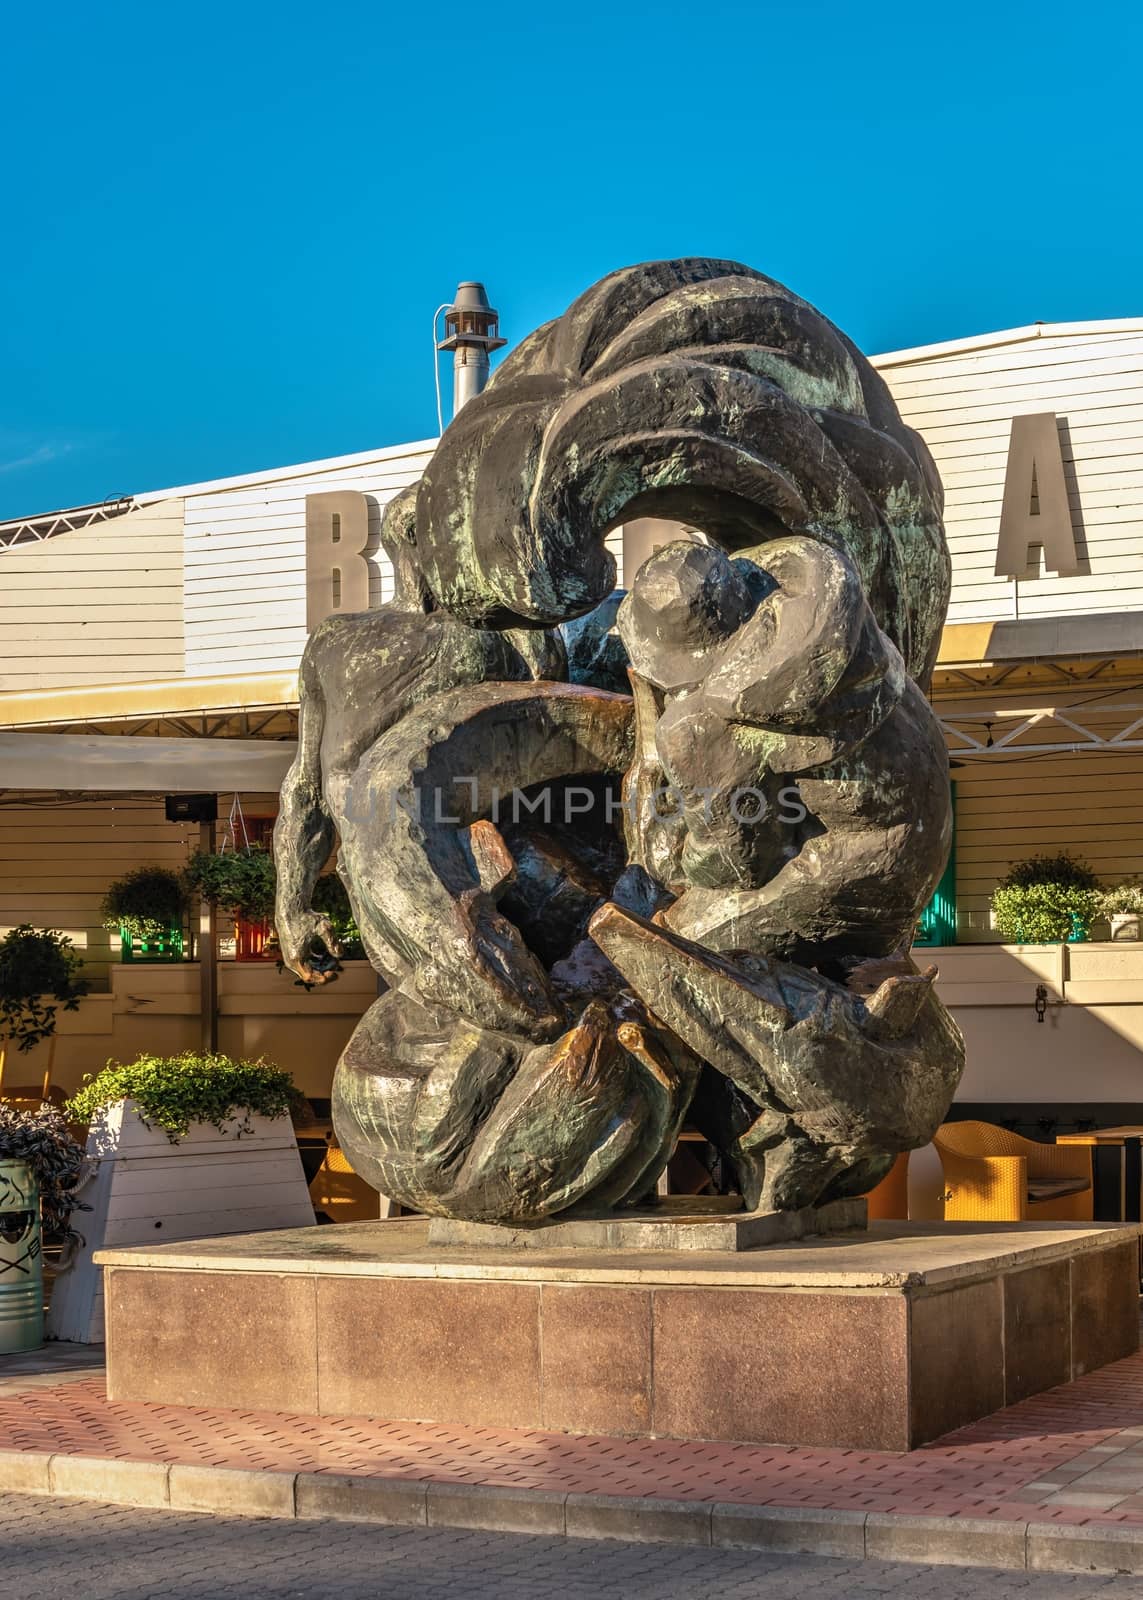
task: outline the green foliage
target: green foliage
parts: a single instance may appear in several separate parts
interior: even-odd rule
[[[101,908],[102,925],[113,930],[123,929],[133,938],[146,941],[156,940],[181,927],[189,900],[179,873],[156,865],[148,865],[133,870],[109,886]]]
[[[996,927],[1007,941],[1015,943],[1062,943],[1087,934],[1098,911],[1100,897],[1096,889],[1049,883],[1032,883],[1028,885],[1002,885],[993,892],[992,905]]]
[[[1099,910],[1101,915],[1109,918],[1114,915],[1143,915],[1143,884],[1126,882],[1103,891],[1099,898]]]
[[[97,1076],[88,1076],[65,1110],[76,1120],[90,1122],[100,1110],[128,1098],[134,1101],[144,1122],[164,1129],[171,1143],[179,1143],[194,1122],[201,1121],[220,1129],[234,1114],[246,1113],[246,1120],[239,1133],[251,1131],[249,1115],[277,1118],[290,1112],[301,1098],[288,1073],[263,1060],[235,1060],[220,1054],[188,1052],[172,1057],[143,1055],[130,1065],[111,1062]]]
[[[63,1113],[55,1105],[44,1105],[35,1111],[21,1110],[0,1102],[0,1160],[24,1161],[32,1170],[40,1190],[42,1219],[45,1231],[54,1235],[73,1236],[69,1221],[73,1211],[92,1209],[75,1198],[75,1191],[82,1175],[84,1152],[70,1135]]]
[[[1057,943],[1087,937],[1093,920],[1099,914],[1101,897],[1097,875],[1088,863],[1064,851],[1053,855],[1038,855],[1015,862],[992,895],[994,924],[1006,940],[1017,943]]]
[[[1066,852],[1061,852],[1055,855],[1038,855],[1013,863],[1001,884],[1001,888],[1026,888],[1036,885],[1051,885],[1069,889],[1096,890],[1100,887],[1097,875],[1088,863]]]
[[[273,917],[276,886],[275,868],[272,855],[264,845],[253,845],[248,848],[212,853],[199,851],[191,857],[184,874],[186,885],[205,899],[234,914],[252,921],[268,920]]]
[[[352,912],[347,891],[339,875],[335,872],[330,872],[319,878],[313,892],[312,908],[327,917],[341,948],[341,956],[348,960],[365,959],[365,952],[360,933]]]
[[[69,937],[54,930],[36,930],[24,923],[0,939],[0,1040],[12,1040],[20,1051],[28,1051],[55,1031],[57,1009],[77,1010],[79,999],[87,992],[88,983],[76,976],[82,962]]]
[[[192,857],[185,871],[185,881],[189,889],[228,911],[251,921],[272,921],[275,907],[276,873],[272,852],[261,844],[215,854],[199,852]],[[363,959],[365,952],[344,885],[336,871],[319,877],[312,898],[312,909],[328,917],[345,959]]]

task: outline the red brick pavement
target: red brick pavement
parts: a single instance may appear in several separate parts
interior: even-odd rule
[[[115,1403],[107,1401],[102,1376],[85,1376],[58,1382],[0,1372],[0,1449],[286,1471],[324,1472],[674,1499],[1069,1523],[1143,1523],[1143,1358],[1140,1354],[1044,1395],[1030,1399],[906,1455],[862,1451],[571,1436],[553,1433],[406,1423],[369,1419]]]

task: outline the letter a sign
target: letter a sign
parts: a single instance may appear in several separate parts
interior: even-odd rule
[[[1044,569],[1063,575],[1075,575],[1079,568],[1056,416],[1050,413],[1013,418],[1001,514],[995,575],[1010,578],[1033,578],[1039,576],[1039,559],[1033,547],[1042,547]]]

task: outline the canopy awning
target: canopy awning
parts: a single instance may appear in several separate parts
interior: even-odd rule
[[[0,692],[0,728],[57,727],[89,723],[142,723],[205,715],[216,718],[239,712],[256,714],[283,708],[296,708],[298,698],[297,669],[281,672],[200,677],[175,677],[155,680],[35,690],[12,690]]]
[[[179,793],[251,791],[265,793],[278,790],[297,749],[294,741],[221,738],[206,739],[27,732],[0,732],[0,790]]]

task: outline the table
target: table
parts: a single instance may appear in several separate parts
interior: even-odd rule
[[[1056,1144],[1093,1146],[1093,1220],[1135,1222],[1141,1221],[1141,1190],[1143,1186],[1143,1126],[1133,1125],[1057,1135]],[[1117,1178],[1111,1178],[1106,1168],[1097,1158],[1102,1150],[1116,1148],[1120,1153]]]

